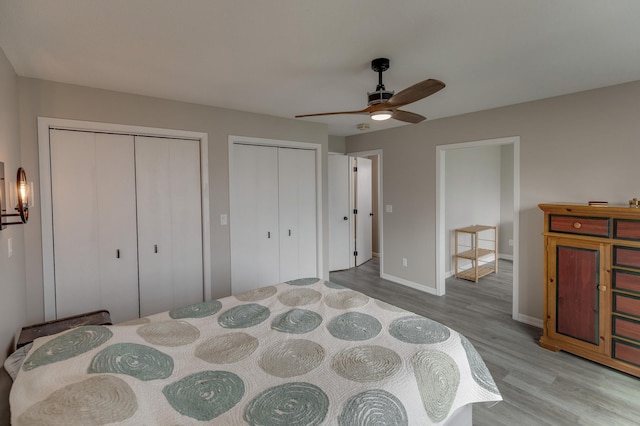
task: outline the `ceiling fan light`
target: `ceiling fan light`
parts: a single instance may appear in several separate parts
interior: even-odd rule
[[[377,111],[370,113],[370,116],[373,120],[380,121],[386,120],[392,117],[392,111],[382,110],[378,111]]]

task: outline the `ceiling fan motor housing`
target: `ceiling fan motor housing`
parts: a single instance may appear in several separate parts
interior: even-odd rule
[[[387,102],[393,95],[395,91],[379,90],[380,91],[368,92],[368,106],[370,106],[378,104]]]

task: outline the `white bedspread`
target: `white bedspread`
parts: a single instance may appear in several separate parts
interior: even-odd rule
[[[395,425],[442,424],[460,407],[470,403],[501,400],[500,394],[487,368],[477,352],[464,336],[438,323],[328,282],[316,279],[302,279],[162,313],[124,324],[111,326],[87,326],[36,340],[16,378],[10,397],[13,425],[43,424],[80,425],[118,423],[130,425],[168,424],[336,425],[383,424]]]

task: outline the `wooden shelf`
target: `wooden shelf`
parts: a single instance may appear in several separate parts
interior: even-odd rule
[[[455,271],[455,277],[471,281],[477,283],[480,278],[489,274],[497,272],[498,268],[497,255],[498,251],[497,234],[497,227],[484,225],[473,225],[471,226],[455,229],[455,251],[454,255]],[[460,269],[460,260],[463,259],[471,262],[471,266],[466,269]],[[470,240],[470,244],[461,244],[460,237],[461,234],[467,234]],[[480,247],[481,240],[487,245],[492,248]],[[483,260],[487,260],[484,264],[480,264]],[[493,255],[493,259],[488,258]]]

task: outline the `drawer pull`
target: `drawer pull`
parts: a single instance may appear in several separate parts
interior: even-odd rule
[[[606,291],[607,287],[602,285],[599,285],[598,288],[601,291]]]
[[[576,229],[580,229],[582,226],[583,225],[579,222],[575,222],[574,221],[573,226]]]

